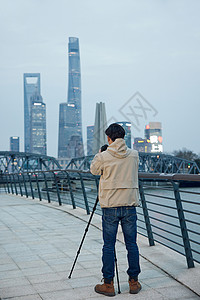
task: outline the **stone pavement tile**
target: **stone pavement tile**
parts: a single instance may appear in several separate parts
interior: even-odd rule
[[[22,269],[22,272],[24,276],[37,275],[45,274],[48,273],[52,273],[54,272],[53,269],[52,270],[49,266],[47,267],[43,267],[39,268],[41,267],[32,268]]]
[[[17,265],[13,262],[12,263],[8,263],[2,264],[0,266],[0,272],[14,270],[18,270],[19,269]]]
[[[12,270],[10,271],[0,272],[0,280],[5,279],[13,278],[17,278],[24,277],[24,276],[21,272],[20,270]]]
[[[81,288],[84,287],[88,287],[89,290],[89,287],[94,285],[95,286],[98,282],[98,278],[95,276],[89,276],[85,275],[87,276],[81,278],[81,280],[78,278],[74,278],[68,279],[68,281],[72,288],[77,288],[77,287]]]
[[[41,293],[40,296],[41,296],[43,300],[74,300],[93,299],[105,299],[105,296],[95,293],[94,288],[89,289],[91,288],[85,287],[87,288],[79,288],[61,291],[54,292],[48,293]]]
[[[61,275],[58,274],[60,273],[45,273],[47,274],[38,275],[34,275],[28,276],[28,280],[29,280],[31,284],[41,283],[46,282],[57,281],[61,279],[62,279],[63,274]]]
[[[61,290],[71,289],[71,285],[66,281],[60,280],[56,281],[46,282],[35,284],[34,283],[34,288],[38,293],[53,292]]]
[[[48,265],[52,266],[62,264],[63,266],[63,264],[65,265],[70,264],[72,260],[68,257],[60,257],[62,258],[47,259],[45,261]]]
[[[7,298],[2,298],[2,300],[41,300],[41,297],[37,294],[32,294],[34,295],[28,295],[19,297],[15,297],[9,298],[11,297]]]
[[[145,280],[143,279],[154,278],[166,277],[166,274],[162,271],[157,268],[158,269],[147,269],[142,271],[139,276],[140,276],[140,279]]]
[[[18,262],[17,265],[18,265],[20,269],[29,269],[27,268],[31,269],[29,268],[43,267],[48,266],[48,264],[41,260],[32,260],[34,261],[22,262]]]
[[[6,264],[13,263],[13,261],[10,257],[10,256],[6,254],[7,255],[1,255],[0,253],[0,265],[2,264]],[[1,269],[1,266],[0,267]]]
[[[101,258],[100,258],[95,261],[82,261],[78,263],[82,266],[82,267],[86,269],[94,267],[96,268],[96,270],[100,269],[102,266]]]
[[[180,287],[181,285],[181,284],[172,278],[168,276],[164,276],[166,277],[152,278],[147,278],[143,280],[147,286],[148,285],[151,288],[155,288],[153,289],[160,288],[168,288],[166,289],[173,287],[171,286],[176,286]]]
[[[40,257],[39,256],[32,253],[32,255],[28,255],[28,256],[23,253],[23,255],[19,256],[12,255],[11,258],[12,256],[12,258],[16,263],[17,264],[21,262],[27,262],[36,261],[40,260]]]
[[[2,298],[6,298],[20,296],[24,296],[34,294],[36,294],[36,292],[34,288],[30,285],[27,285],[23,286],[19,286],[15,287],[11,286],[11,287],[0,288],[0,294]]]
[[[31,283],[24,277],[19,277],[21,278],[8,279],[4,279],[0,280],[0,288],[10,287],[17,286],[25,285],[29,285]]]
[[[187,299],[196,296],[192,291],[180,284],[179,286],[174,286],[166,288],[165,287],[161,288],[157,288],[156,290],[161,294],[166,297],[170,299]]]

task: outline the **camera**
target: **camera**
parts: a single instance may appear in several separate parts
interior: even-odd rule
[[[101,146],[100,150],[102,151],[100,152],[106,151],[108,147],[108,145],[106,144],[102,146]]]

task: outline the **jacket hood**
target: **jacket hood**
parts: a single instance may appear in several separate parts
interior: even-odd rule
[[[113,156],[119,158],[124,158],[128,156],[131,152],[131,150],[127,147],[124,139],[120,138],[117,139],[110,145],[109,146],[107,149],[108,152]]]

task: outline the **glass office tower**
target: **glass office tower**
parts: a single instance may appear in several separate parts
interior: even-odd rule
[[[45,155],[47,154],[46,135],[46,106],[42,98],[40,94],[34,93],[36,94],[31,97],[31,117],[30,121],[31,126],[30,129],[31,137],[30,152]]]
[[[30,133],[31,127],[30,121],[31,111],[31,98],[35,92],[39,93],[40,95],[40,74],[38,73],[25,73],[24,76],[24,144],[25,152],[30,152],[31,150],[31,131]]]
[[[124,139],[126,143],[127,147],[131,149],[132,148],[131,145],[131,123],[125,122],[118,122],[116,123],[120,125],[124,128],[125,132],[125,136]]]
[[[11,137],[10,138],[10,151],[14,151],[19,152],[19,137],[13,136]]]
[[[70,37],[68,45],[68,54],[69,60],[68,66],[69,70],[68,81],[68,98],[67,103],[60,103],[59,120],[59,127],[58,150],[58,158],[69,158],[76,157],[84,155],[82,135],[82,122],[81,99],[81,85],[80,62],[79,43],[79,39],[75,37]]]
[[[87,126],[87,155],[91,155],[93,154],[93,150],[94,136],[94,125],[90,125],[92,126]]]

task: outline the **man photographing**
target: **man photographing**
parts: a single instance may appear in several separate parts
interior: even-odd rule
[[[95,286],[95,292],[109,296],[115,296],[115,291],[113,282],[114,274],[114,252],[119,221],[121,224],[127,251],[128,265],[129,266],[127,272],[129,276],[129,292],[132,294],[136,294],[141,290],[141,286],[137,279],[140,272],[139,257],[139,253],[136,240],[137,234],[137,227],[136,223],[137,219],[136,212],[136,207],[139,203],[138,182],[138,162],[139,160],[137,151],[129,149],[124,141],[125,131],[122,126],[116,123],[112,123],[105,131],[109,146],[107,150],[96,154],[91,164],[90,170],[93,175],[101,175],[99,186],[99,200],[102,211],[102,217],[103,239],[104,243],[102,253],[102,271],[104,280],[104,284],[99,284]]]

